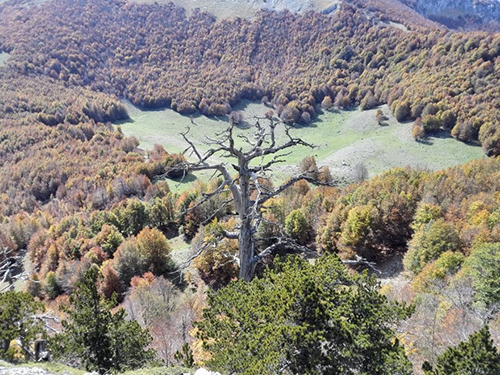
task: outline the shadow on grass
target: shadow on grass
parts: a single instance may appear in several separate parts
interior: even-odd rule
[[[167,177],[166,180],[170,181],[176,184],[180,184],[191,183],[197,180],[198,178],[197,176],[191,173],[189,173],[184,176],[174,178],[172,177]]]
[[[253,128],[255,124],[245,120],[234,124],[237,129],[243,130],[247,130]]]
[[[447,139],[452,138],[451,134],[449,132],[442,130],[437,132],[431,133],[429,134],[428,138],[443,139]]]
[[[122,120],[118,120],[113,122],[113,125],[118,126],[124,125],[131,124],[135,123],[136,121],[130,117],[129,119]]]
[[[312,123],[306,124],[302,124],[286,125],[291,129],[303,129],[312,128],[316,128],[318,127],[317,123],[322,122],[322,120],[316,120],[316,119],[311,122]]]
[[[427,138],[423,138],[421,139],[417,139],[416,141],[420,144],[431,146],[435,143],[431,140],[433,139]]]
[[[202,118],[207,118],[215,121],[222,122],[229,122],[229,116],[227,115],[215,116],[210,116],[202,114],[198,112],[196,112],[190,115],[182,115],[181,113],[181,116],[191,119],[191,120],[194,124],[196,120]]]
[[[434,141],[432,140],[444,139],[448,139],[455,138],[451,136],[450,132],[445,130],[440,130],[442,131],[435,132],[428,135],[424,138],[420,140],[418,140],[419,143],[427,145],[433,145]],[[481,146],[479,142],[477,141],[461,141],[462,142],[467,145],[472,146],[479,147]],[[458,138],[457,141],[460,141]]]

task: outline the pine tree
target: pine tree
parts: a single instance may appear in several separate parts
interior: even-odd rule
[[[458,346],[448,348],[442,355],[437,358],[434,368],[427,361],[423,365],[423,370],[426,375],[496,375],[500,374],[500,355],[495,347],[491,338],[488,326],[485,327],[471,335],[468,341],[460,343]]]
[[[328,255],[319,259],[312,265],[298,256],[275,262],[273,267],[266,270],[263,277],[247,282],[239,280],[216,292],[208,293],[208,307],[204,312],[202,321],[197,323],[198,335],[211,358],[208,364],[223,373],[262,374],[288,373],[293,374],[319,373],[330,374],[411,374],[411,366],[389,325],[407,316],[410,310],[398,304],[391,304],[379,293],[377,281],[365,274],[352,276],[336,256]]]
[[[176,361],[184,366],[189,368],[193,367],[195,363],[193,353],[188,343],[185,343],[180,350],[175,353],[174,358]]]
[[[55,358],[71,357],[80,359],[84,367],[89,371],[97,371],[102,374],[112,370],[119,371],[141,367],[154,358],[154,353],[146,348],[151,341],[151,337],[147,331],[142,329],[136,321],[126,321],[124,309],[120,309],[113,315],[110,310],[117,304],[115,298],[107,299],[104,295],[100,294],[97,285],[102,276],[96,267],[91,267],[85,274],[82,282],[78,284],[77,290],[70,297],[71,308],[62,308],[68,315],[68,319],[63,321],[64,332],[56,335],[51,340],[50,345]]]
[[[27,347],[36,337],[44,332],[43,323],[36,318],[36,313],[44,311],[44,305],[40,302],[35,300],[29,293],[9,291],[4,293],[0,293],[0,341],[1,345],[0,353],[0,357],[6,358],[10,358],[9,350],[11,341],[15,339],[19,339],[22,346]]]

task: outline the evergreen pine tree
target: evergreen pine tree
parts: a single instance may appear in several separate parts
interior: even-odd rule
[[[437,358],[434,368],[426,361],[423,365],[423,370],[426,375],[496,375],[500,374],[500,355],[495,347],[491,338],[488,326],[485,327],[471,335],[467,342],[461,342],[458,346],[448,348],[442,355]]]
[[[381,295],[375,278],[365,275],[350,274],[337,257],[328,255],[319,259],[312,265],[297,256],[275,262],[274,267],[266,270],[263,277],[247,282],[242,280],[230,283],[226,288],[208,294],[208,308],[204,311],[203,320],[197,323],[198,336],[211,356],[208,364],[222,373],[263,374],[289,373],[298,374],[411,374],[411,366],[391,327],[398,319],[408,316],[410,310],[400,305],[388,302],[385,296]]]
[[[65,331],[52,337],[50,344],[55,358],[70,357],[79,359],[88,371],[97,371],[104,374],[111,370],[120,371],[142,367],[155,356],[153,351],[146,348],[151,341],[151,337],[147,331],[141,328],[136,321],[127,321],[124,310],[120,309],[113,315],[111,310],[116,304],[116,298],[108,299],[99,292],[97,283],[102,277],[97,267],[91,267],[85,274],[82,282],[78,284],[77,290],[70,296],[71,308],[62,308],[68,315],[68,319],[61,322]]]
[[[0,294],[0,358],[11,359],[10,344],[12,340],[18,339],[23,347],[29,347],[36,337],[44,333],[43,323],[36,318],[36,314],[44,311],[44,305],[40,302],[35,300],[30,294],[23,292],[8,291]]]

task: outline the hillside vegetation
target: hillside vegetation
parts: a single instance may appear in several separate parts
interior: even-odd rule
[[[209,14],[196,11],[188,18],[183,9],[173,5],[143,5],[93,0],[76,4],[53,0],[42,7],[21,8],[10,2],[1,4],[2,26],[0,33],[0,49],[11,52],[10,68],[24,74],[46,75],[66,82],[72,86],[83,86],[128,98],[135,104],[147,108],[169,107],[183,114],[198,112],[209,115],[225,115],[242,99],[261,100],[272,103],[278,115],[287,122],[309,123],[315,117],[317,104],[347,108],[359,104],[364,110],[386,102],[399,121],[421,118],[423,131],[431,133],[443,128],[462,141],[480,141],[488,155],[499,155],[498,107],[500,38],[496,34],[450,32],[440,29],[421,29],[406,21],[410,32],[388,25],[384,14],[362,3],[344,4],[338,13],[331,15],[309,12],[303,15],[262,11],[251,21],[239,18],[219,21]]]

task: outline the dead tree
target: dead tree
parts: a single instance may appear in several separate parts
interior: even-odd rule
[[[14,289],[14,283],[17,279],[22,278],[26,274],[19,274],[18,270],[20,270],[22,266],[22,262],[23,254],[14,254],[14,250],[8,250],[5,246],[0,253],[0,285],[4,285],[0,287],[0,293],[8,289]]]
[[[262,215],[264,206],[270,199],[276,196],[300,180],[305,180],[318,185],[332,185],[328,183],[322,183],[310,177],[309,171],[304,172],[289,179],[278,187],[273,189],[264,188],[259,182],[275,164],[285,161],[285,157],[290,154],[289,149],[296,146],[315,147],[299,138],[295,138],[291,135],[289,126],[285,128],[286,139],[282,142],[278,141],[276,134],[277,123],[271,118],[256,118],[254,136],[236,135],[244,141],[246,150],[235,146],[234,124],[232,121],[228,128],[214,138],[206,137],[206,143],[210,149],[203,154],[189,137],[189,128],[181,135],[189,145],[184,152],[197,159],[193,162],[188,162],[181,165],[185,173],[206,170],[214,170],[215,174],[222,176],[222,183],[213,191],[203,195],[203,197],[192,209],[196,208],[216,195],[226,191],[230,191],[232,199],[225,204],[233,203],[240,219],[237,226],[233,231],[224,231],[224,237],[238,240],[239,250],[236,260],[240,267],[239,278],[249,281],[253,279],[256,265],[266,256],[271,254],[279,248],[299,246],[285,238],[280,238],[272,245],[258,253],[256,248],[255,237],[260,224],[265,220]],[[262,126],[259,121],[269,121],[269,126]],[[230,159],[231,163],[222,161],[217,163],[216,161]],[[230,168],[236,172],[235,177],[231,174]]]

